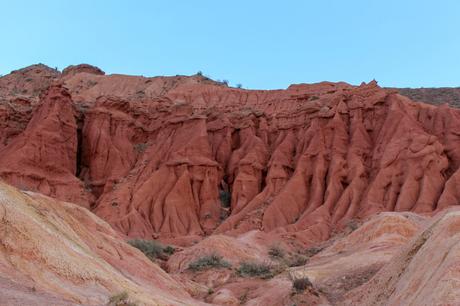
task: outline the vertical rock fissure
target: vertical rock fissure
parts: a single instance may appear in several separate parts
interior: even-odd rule
[[[76,164],[76,171],[75,176],[79,178],[83,167],[82,166],[82,157],[83,147],[82,149],[83,141],[83,134],[82,130],[83,130],[84,117],[85,117],[83,113],[82,113],[76,118],[77,124],[77,143]]]

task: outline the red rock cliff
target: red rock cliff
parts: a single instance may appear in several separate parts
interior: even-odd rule
[[[59,78],[63,85],[49,89],[25,130],[18,136],[6,137],[9,144],[0,153],[1,175],[9,182],[92,207],[96,213],[121,232],[134,237],[172,237],[227,232],[237,233],[257,229],[295,236],[304,242],[327,239],[336,226],[342,226],[351,219],[382,211],[409,211],[428,213],[458,203],[460,195],[456,189],[460,159],[460,111],[446,106],[435,106],[414,102],[394,91],[380,88],[375,82],[354,86],[343,83],[322,83],[310,85],[294,85],[285,90],[264,91],[229,88],[200,76],[184,77],[146,78],[75,71]],[[231,193],[230,208],[222,207],[220,196]]]

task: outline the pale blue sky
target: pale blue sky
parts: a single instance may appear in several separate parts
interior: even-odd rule
[[[214,79],[227,79],[231,84],[242,83],[245,88],[284,88],[292,83],[328,81],[344,81],[354,84],[375,79],[383,86],[413,87],[446,86],[460,86],[460,0],[380,0],[254,1],[198,1],[74,0],[38,0],[34,1],[0,0],[0,75],[37,62],[61,69],[71,64],[89,63],[97,66],[107,72],[150,76],[161,75],[192,74],[200,70]]]

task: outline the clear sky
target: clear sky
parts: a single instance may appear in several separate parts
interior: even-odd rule
[[[89,63],[97,66],[107,72],[151,76],[160,75],[193,74],[199,71],[215,79],[228,79],[231,85],[241,83],[246,88],[284,88],[293,83],[327,81],[343,81],[354,84],[376,79],[381,86],[418,87],[460,86],[460,0],[326,0],[282,1],[166,0],[160,1],[104,0],[0,0],[0,75],[39,62],[62,69],[71,64]]]

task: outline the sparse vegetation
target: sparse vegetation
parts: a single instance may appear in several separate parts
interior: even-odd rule
[[[124,291],[110,297],[109,299],[109,303],[111,304],[115,304],[116,305],[120,302],[128,299],[128,293],[125,291]]]
[[[446,103],[454,107],[460,107],[460,86],[455,88],[395,88],[399,93],[408,97],[414,101],[418,101],[438,105]]]
[[[129,299],[129,296],[127,292],[125,291],[124,291],[110,297],[108,305],[113,306],[137,306],[137,303],[134,302]]]
[[[309,257],[311,257],[317,254],[323,250],[323,248],[319,247],[310,247],[312,248],[308,248],[305,252],[305,255]]]
[[[297,292],[302,292],[308,288],[313,286],[312,285],[312,284],[308,278],[309,277],[304,277],[302,278],[298,278],[294,280],[293,281],[293,289]]]
[[[248,293],[249,293],[247,289],[244,294],[242,294],[239,298],[240,304],[242,305],[246,303],[248,299]]]
[[[308,259],[306,256],[295,254],[286,261],[286,264],[290,267],[296,267],[305,265],[308,261]]]
[[[137,143],[139,144],[135,144],[134,147],[135,150],[140,153],[144,152],[148,146],[148,144],[146,143]]]
[[[278,269],[290,267],[296,267],[305,265],[308,261],[308,257],[304,255],[296,253],[286,252],[282,247],[278,245],[274,245],[269,248],[268,255],[273,259],[278,261]]]
[[[158,258],[159,259],[167,259],[168,255],[171,255],[176,250],[170,246],[165,246],[160,243],[156,241],[150,240],[134,239],[127,242],[132,246],[138,249],[146,255],[150,259],[153,261]]]
[[[241,88],[244,86],[242,84],[238,83],[237,85],[236,83],[236,88],[242,89]]]
[[[359,224],[357,220],[353,219],[352,219],[347,222],[346,227],[352,232],[356,230],[359,226]]]
[[[210,254],[212,255],[207,255],[200,258],[194,261],[189,264],[188,269],[192,270],[193,271],[200,271],[212,268],[230,268],[231,264],[223,259],[223,257],[217,254]]]
[[[222,83],[228,86],[229,82],[228,80],[224,79],[223,81],[222,79]]]
[[[163,252],[164,246],[155,241],[143,240],[139,239],[135,239],[133,240],[128,241],[129,244],[143,252],[145,255],[151,259],[157,258],[161,256]]]
[[[203,76],[203,72],[202,71],[198,71],[196,74],[196,75],[201,76]]]
[[[285,254],[284,250],[279,246],[271,246],[268,252],[268,253],[272,258],[276,259],[280,259],[284,258]]]
[[[257,277],[265,279],[271,278],[277,274],[281,272],[280,267],[275,267],[269,264],[265,263],[245,261],[246,262],[241,262],[237,272],[240,276],[245,277]]]
[[[175,250],[175,248],[171,246],[167,246],[163,248],[163,252],[169,255],[170,255],[174,254]]]

